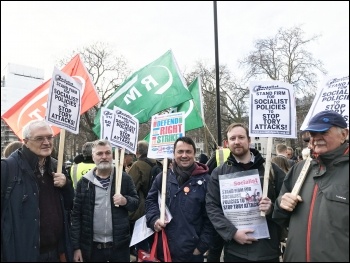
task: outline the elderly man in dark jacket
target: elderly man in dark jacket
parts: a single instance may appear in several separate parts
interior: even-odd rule
[[[28,123],[23,129],[24,145],[7,159],[2,159],[1,166],[1,262],[58,262],[60,254],[66,261],[72,261],[72,252],[69,233],[70,228],[69,213],[73,206],[74,191],[71,179],[63,168],[62,173],[57,173],[57,160],[51,157],[53,146],[53,133],[50,125],[43,120],[35,120]]]
[[[167,174],[166,191],[166,198],[165,202],[172,216],[171,222],[161,222],[160,217],[160,211],[158,201],[158,192],[162,192],[162,173],[157,176],[150,190],[146,199],[146,212],[147,226],[152,229],[158,232],[163,228],[167,235],[172,261],[177,262],[203,262],[204,258],[203,254],[208,250],[214,233],[214,229],[207,215],[205,207],[205,197],[207,189],[207,184],[210,179],[208,172],[208,167],[204,164],[199,163],[194,161],[196,149],[195,144],[191,138],[187,137],[179,137],[174,144],[174,157],[173,168],[168,170]],[[162,260],[162,254],[159,249],[158,257]]]
[[[116,170],[113,164],[113,154],[110,142],[103,140],[98,140],[94,142],[92,149],[92,156],[96,166],[86,174],[78,181],[72,216],[72,244],[74,251],[74,261],[103,262],[130,262],[130,256],[129,246],[131,238],[130,233],[128,212],[136,210],[139,203],[139,198],[137,194],[136,189],[131,177],[126,173],[122,171],[122,176],[120,194],[116,194],[115,184]]]
[[[284,261],[289,262],[349,262],[349,146],[346,140],[349,134],[345,118],[340,114],[333,111],[322,111],[311,118],[305,130],[311,134],[309,144],[312,148],[312,159],[308,168],[305,179],[298,194],[292,193],[296,182],[300,182],[299,177],[307,161],[306,159],[294,165],[287,175],[278,198],[276,201],[273,216],[280,223],[289,228]]]

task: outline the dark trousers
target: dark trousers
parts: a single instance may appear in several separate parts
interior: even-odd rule
[[[207,258],[207,262],[220,262],[220,260],[224,245],[224,241],[222,237],[216,232],[213,238],[213,244],[208,251]]]
[[[280,262],[279,257],[278,257],[274,259],[265,260],[255,261],[250,261],[244,258],[241,258],[233,255],[227,254],[225,254],[224,257],[224,262]]]
[[[90,260],[90,262],[130,262],[130,255],[129,248],[128,246],[116,249],[112,247],[108,248],[98,248],[94,243]]]
[[[54,249],[54,250],[43,253],[40,253],[39,260],[37,261],[42,262],[58,262],[60,261],[59,258],[58,250],[56,249]]]

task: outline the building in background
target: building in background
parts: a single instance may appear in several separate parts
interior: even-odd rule
[[[1,71],[1,116],[9,109],[25,96],[44,82],[44,70],[32,67],[10,63]],[[1,119],[1,153],[4,148],[9,142],[18,140],[18,138],[12,131],[6,123]]]

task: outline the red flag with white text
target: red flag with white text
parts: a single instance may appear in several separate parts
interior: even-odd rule
[[[3,120],[7,123],[14,133],[22,140],[22,129],[25,124],[34,119],[44,119],[45,117],[49,90],[50,80],[45,82],[28,94],[1,116]],[[80,58],[78,53],[61,71],[77,79],[83,83],[83,88],[81,103],[81,115],[100,102],[100,98],[97,92],[88,72]],[[55,136],[60,132],[60,128],[52,126],[54,134]]]

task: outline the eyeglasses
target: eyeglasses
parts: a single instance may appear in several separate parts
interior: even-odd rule
[[[46,140],[48,140],[50,142],[53,140],[54,136],[37,136],[39,137],[30,138],[26,138],[29,140],[36,141],[34,142],[42,143]]]
[[[328,131],[316,132],[309,131],[309,133],[311,137],[314,137],[318,134],[322,135],[326,135],[329,131],[330,130],[326,130]]]

